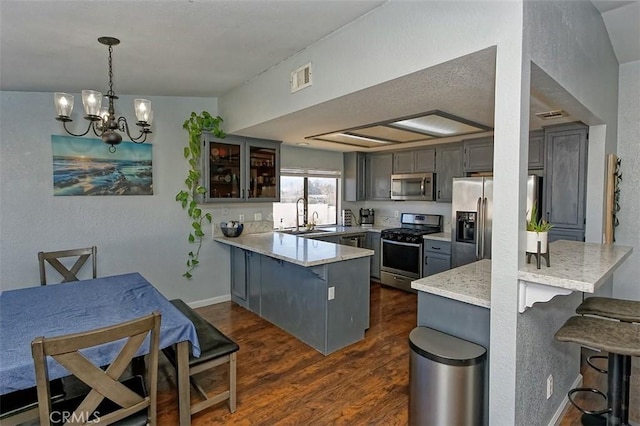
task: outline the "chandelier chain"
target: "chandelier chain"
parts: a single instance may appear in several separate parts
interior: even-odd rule
[[[109,76],[109,88],[108,95],[112,97],[114,93],[113,88],[113,75],[112,58],[112,54],[113,48],[110,44],[108,48],[109,52],[108,58]]]

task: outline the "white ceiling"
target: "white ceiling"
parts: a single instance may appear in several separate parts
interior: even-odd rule
[[[309,0],[282,1],[270,0],[159,0],[29,1],[0,0],[0,90],[78,92],[87,87],[106,92],[106,47],[99,44],[97,38],[104,35],[118,37],[122,43],[114,48],[114,90],[118,94],[216,97],[262,73],[287,58],[381,5],[385,1]],[[305,110],[241,131],[246,135],[279,139],[289,143],[302,142],[305,136],[343,129],[437,109],[493,127],[493,94],[495,70],[495,50],[487,50]],[[602,14],[620,63],[640,60],[640,1],[592,1]],[[531,113],[557,108],[547,99],[533,92]],[[313,141],[310,145],[317,148],[345,150],[341,145]],[[532,128],[542,124],[532,117]]]

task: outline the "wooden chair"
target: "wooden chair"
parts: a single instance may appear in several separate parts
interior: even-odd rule
[[[40,425],[45,426],[52,424],[70,424],[72,420],[90,424],[108,425],[121,421],[127,425],[156,425],[156,405],[160,323],[161,315],[155,312],[144,317],[119,324],[85,332],[50,338],[38,337],[32,341],[32,353],[34,360],[39,405]],[[73,375],[92,389],[88,393],[51,405],[47,362],[49,355]],[[95,365],[81,354],[79,350],[117,341],[126,338],[126,343],[105,371]],[[148,393],[142,376],[135,376],[120,383],[119,379],[146,338],[150,333],[149,359],[147,377]]]
[[[38,252],[41,285],[47,285],[46,274],[45,261],[49,263],[52,267],[62,275],[64,279],[62,282],[78,281],[77,274],[89,258],[92,257],[93,275],[95,279],[97,275],[97,250],[96,245],[92,247],[68,250],[45,252]],[[65,266],[59,259],[69,257],[79,257],[70,269]]]

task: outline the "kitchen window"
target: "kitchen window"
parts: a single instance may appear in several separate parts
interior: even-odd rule
[[[340,182],[340,172],[333,170],[321,170],[282,168],[280,176],[280,202],[273,203],[273,211],[274,227],[278,228],[281,222],[285,228],[292,228],[296,226],[296,201],[302,197],[304,203],[300,202],[298,206],[300,217],[299,222],[301,226],[304,222],[302,215],[306,213],[305,217],[307,222],[315,221],[316,225],[337,225],[337,217]]]

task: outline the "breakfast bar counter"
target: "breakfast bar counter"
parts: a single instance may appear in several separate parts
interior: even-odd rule
[[[231,297],[232,301],[269,321],[325,355],[363,339],[365,331],[369,326],[369,285],[370,258],[374,251],[312,239],[308,233],[304,237],[277,232],[262,233],[242,235],[234,238],[214,237],[216,242],[229,246]]]
[[[213,237],[215,241],[294,264],[306,267],[314,266],[371,256],[375,253],[371,250],[342,245],[321,241],[311,238],[305,238],[280,232],[267,232],[262,233],[242,235],[234,238],[220,237]],[[318,236],[323,235],[319,232]]]

